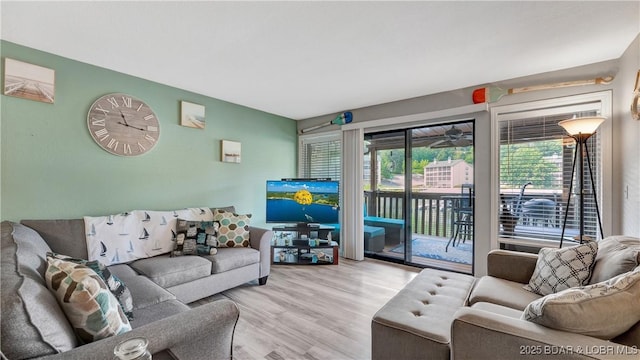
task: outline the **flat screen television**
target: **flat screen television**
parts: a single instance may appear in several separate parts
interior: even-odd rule
[[[321,224],[334,224],[339,222],[339,182],[321,179],[284,179],[280,180],[268,180],[266,186],[266,221],[270,223]]]

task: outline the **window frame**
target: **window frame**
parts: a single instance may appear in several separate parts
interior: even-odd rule
[[[613,167],[612,140],[612,91],[604,91],[515,104],[491,107],[491,236],[491,248],[499,248],[501,244],[521,245],[538,248],[544,246],[559,246],[560,240],[546,240],[507,238],[501,237],[499,221],[500,202],[499,198],[500,190],[499,176],[500,166],[500,122],[542,116],[549,116],[562,113],[596,111],[607,119],[598,129],[598,135],[600,143],[600,154],[601,164],[599,168],[600,186],[596,189],[602,221],[602,229],[605,236],[611,234],[612,224],[610,215],[612,211],[612,197],[603,195],[612,193],[612,171]]]
[[[309,145],[312,144],[327,142],[338,141],[340,144],[340,148],[342,149],[342,131],[332,131],[330,132],[326,132],[319,134],[299,135],[298,140],[298,177],[303,178],[307,177],[305,174],[306,170],[307,162],[305,158],[306,152],[305,148]],[[339,166],[337,172],[340,173],[341,171],[341,166]],[[343,160],[341,156],[340,162],[342,163]],[[331,179],[334,180],[342,180],[340,179]]]

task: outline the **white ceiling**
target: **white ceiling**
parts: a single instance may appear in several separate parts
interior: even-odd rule
[[[413,2],[211,2],[15,2],[1,1],[2,39],[117,71],[294,119],[303,119],[398,100],[619,58],[640,31],[640,2],[583,2],[487,2],[483,1]]]

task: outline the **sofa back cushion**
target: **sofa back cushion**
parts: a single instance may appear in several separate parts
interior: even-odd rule
[[[74,258],[87,259],[87,253],[86,237],[84,229],[84,219],[71,219],[69,220],[22,220],[21,223],[33,229],[39,233],[49,246],[53,252],[67,255]]]
[[[46,286],[43,274],[47,267],[46,253],[51,250],[37,232],[25,226],[15,223],[3,222],[1,238],[1,306],[2,317],[1,328],[1,341],[2,353],[10,359],[23,359],[42,356],[67,351],[77,346],[77,341],[74,333],[53,295]]]
[[[625,236],[610,236],[603,239],[598,242],[598,251],[589,284],[593,284],[605,281],[620,274],[630,271],[640,265],[640,238]]]

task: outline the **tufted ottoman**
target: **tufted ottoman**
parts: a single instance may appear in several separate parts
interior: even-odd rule
[[[426,269],[421,272],[375,314],[372,320],[372,360],[395,359],[450,359],[450,331],[454,313],[461,307],[466,305],[475,280],[473,276],[432,269]]]

